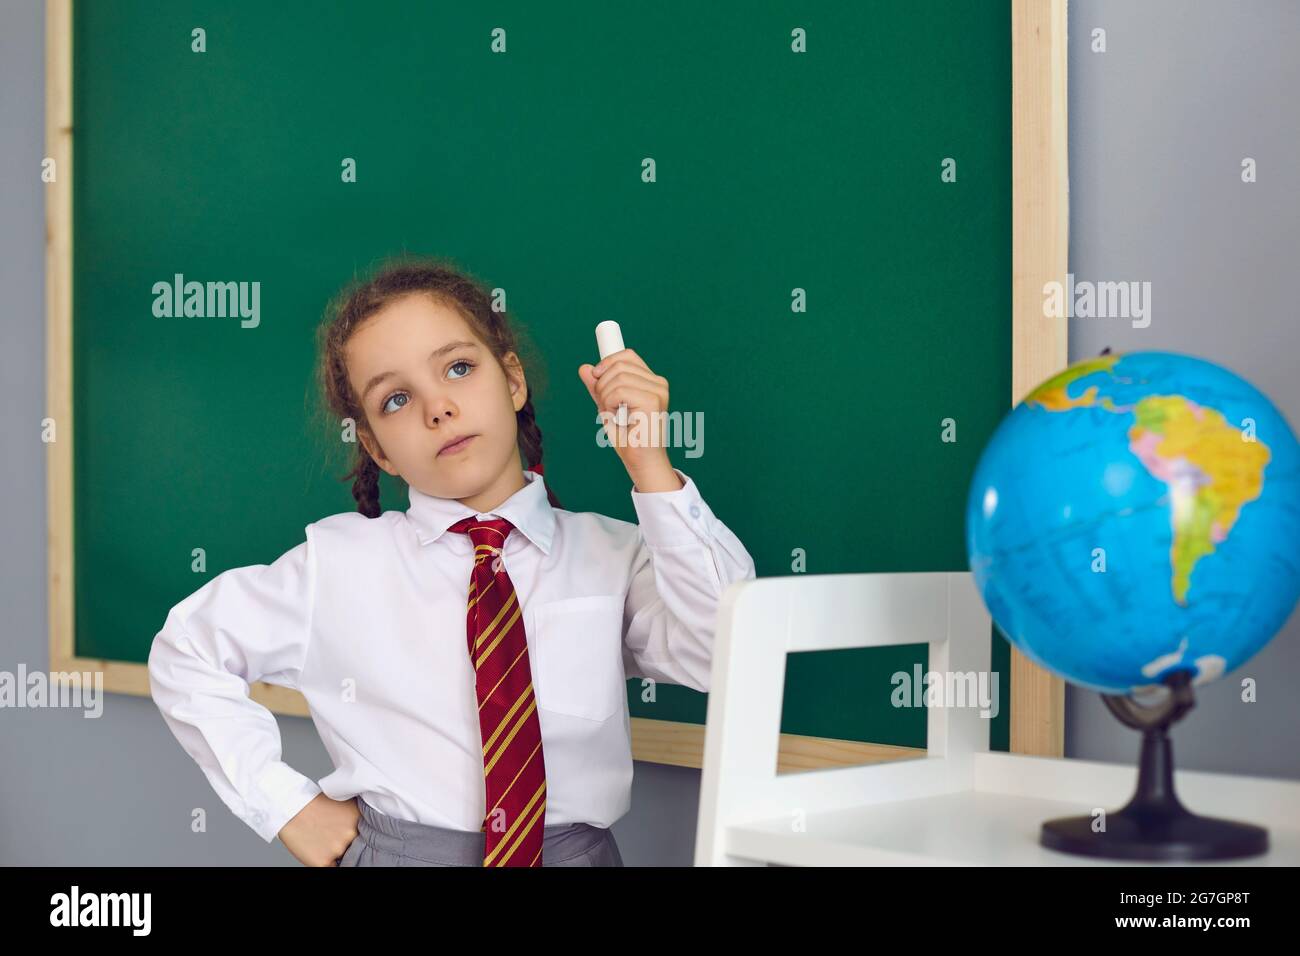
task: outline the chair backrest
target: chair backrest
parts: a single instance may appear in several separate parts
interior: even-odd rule
[[[881,801],[953,792],[971,786],[973,753],[988,750],[989,722],[976,702],[928,708],[926,758],[777,775],[777,763],[786,655],[792,652],[919,643],[929,644],[929,671],[964,688],[962,675],[988,675],[991,653],[991,621],[969,572],[907,572],[893,573],[782,576],[734,582],[724,595],[718,615],[707,717],[696,856],[696,863],[720,862],[726,824],[849,807]]]

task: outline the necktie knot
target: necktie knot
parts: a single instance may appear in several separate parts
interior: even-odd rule
[[[454,532],[468,534],[475,547],[486,545],[496,550],[502,549],[507,538],[514,525],[505,518],[481,519],[474,516],[469,516],[452,524],[448,530]]]

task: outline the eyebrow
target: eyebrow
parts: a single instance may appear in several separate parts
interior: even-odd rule
[[[464,340],[454,340],[432,351],[426,361],[432,360],[438,357],[463,347],[478,349],[477,343]],[[372,389],[383,381],[398,374],[394,371],[386,371],[373,376],[366,384],[360,396],[363,403]]]

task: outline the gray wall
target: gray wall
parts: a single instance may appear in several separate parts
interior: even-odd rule
[[[1262,387],[1294,425],[1300,425],[1300,384],[1293,373],[1300,337],[1290,285],[1300,251],[1300,192],[1285,176],[1300,147],[1294,100],[1300,88],[1300,5],[1292,2],[1075,2],[1070,5],[1071,269],[1081,279],[1151,281],[1152,322],[1137,330],[1127,320],[1075,319],[1070,326],[1072,360],[1101,350],[1165,349],[1214,357]],[[168,731],[149,699],[110,694],[101,718],[87,721],[76,709],[0,709],[0,864],[298,864],[278,843],[267,845],[228,813]],[[48,670],[44,450],[36,436],[45,413],[43,235],[43,7],[34,0],[0,0],[0,281],[5,309],[0,321],[0,475],[6,492],[0,498],[0,671]],[[1259,682],[1259,703],[1239,703],[1235,679],[1200,689],[1198,706],[1174,735],[1180,767],[1300,778],[1300,703],[1288,687],[1300,676],[1300,619],[1294,614],[1285,631],[1243,670]],[[690,863],[700,779],[695,771],[638,763],[632,810],[614,829],[628,865]],[[1068,692],[1067,751],[1071,756],[1130,762],[1136,757],[1137,735],[1118,726],[1093,694]],[[280,717],[286,761],[317,779],[332,769],[309,720]],[[1245,186],[1238,176],[1242,156],[1258,160],[1259,182]],[[208,833],[190,833],[189,810],[208,810]],[[1092,28],[1106,28],[1108,53],[1091,53]]]
[[[1185,0],[1074,2],[1069,7],[1070,263],[1077,280],[1138,280],[1151,282],[1150,326],[1136,329],[1128,319],[1070,319],[1070,361],[1102,351],[1165,350],[1201,355],[1236,371],[1267,393],[1295,429],[1300,429],[1300,325],[1294,289],[1300,248],[1300,193],[1293,176],[1300,135],[1296,98],[1300,91],[1300,4],[1292,0]],[[1300,779],[1300,698],[1292,690],[1300,671],[1300,614],[1293,613],[1282,632],[1236,674],[1197,690],[1198,704],[1172,736],[1178,767]],[[1066,752],[1073,757],[1129,762],[1137,758],[1139,736],[1119,726],[1095,694],[1067,688]],[[1258,702],[1241,702],[1240,679],[1249,675],[1257,681]],[[1256,159],[1258,180],[1250,185],[1240,180],[1243,157]],[[1106,53],[1092,53],[1092,30],[1106,29]]]

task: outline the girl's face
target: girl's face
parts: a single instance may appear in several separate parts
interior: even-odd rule
[[[410,294],[394,301],[361,324],[344,347],[348,376],[364,412],[365,424],[359,424],[358,435],[367,451],[387,474],[399,476],[422,493],[459,500],[481,514],[490,511],[526,484],[517,443],[517,411],[524,406],[528,395],[525,377],[514,352],[507,353],[505,363],[512,373],[508,376],[458,312],[424,294]],[[443,451],[449,441],[474,435],[466,444]]]

